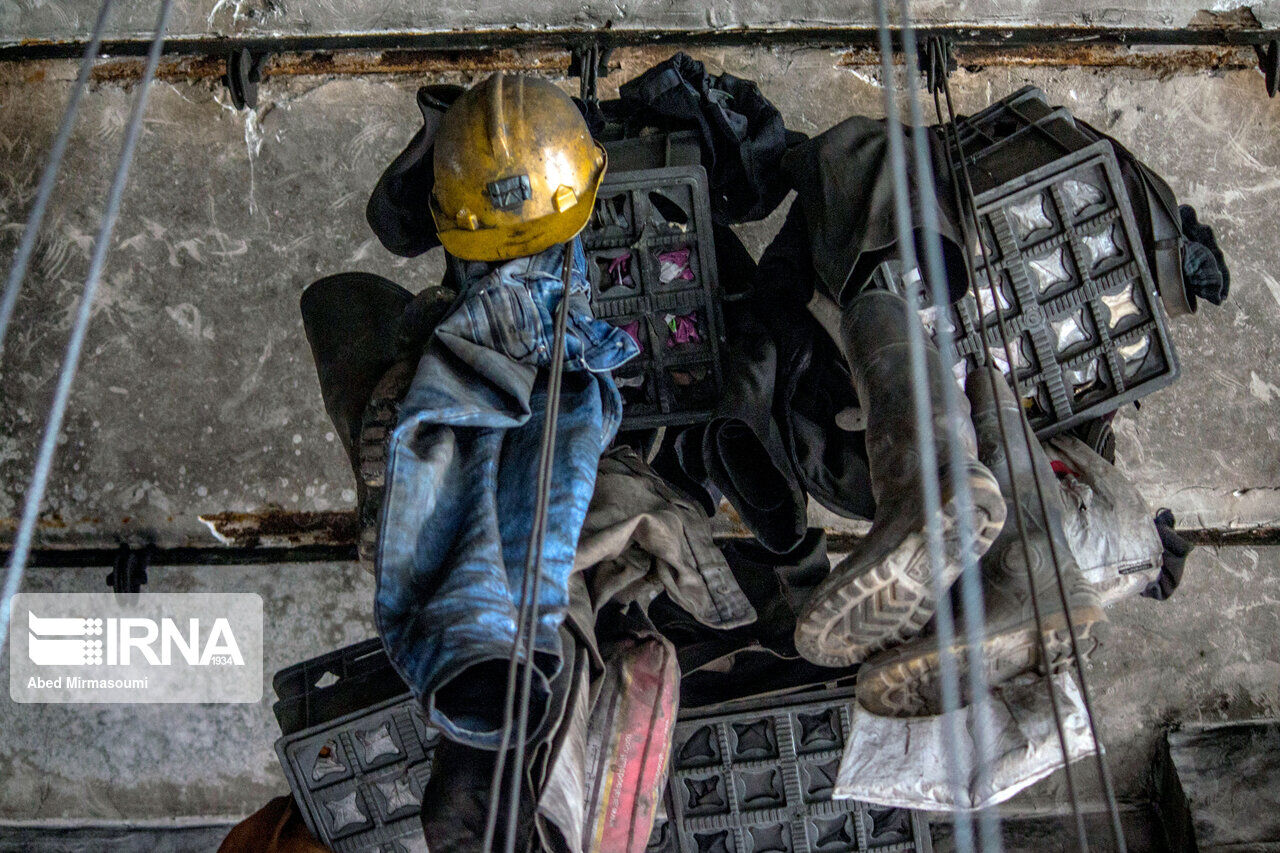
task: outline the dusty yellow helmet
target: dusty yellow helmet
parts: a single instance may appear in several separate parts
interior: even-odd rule
[[[444,249],[463,260],[500,261],[536,254],[577,235],[589,219],[606,166],[605,150],[593,140],[583,117],[571,99],[551,82],[537,77],[497,73],[460,96],[444,115],[434,143],[434,188],[429,205]]]

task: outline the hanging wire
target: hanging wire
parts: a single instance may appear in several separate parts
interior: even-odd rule
[[[76,312],[31,480],[26,492],[24,506],[7,569],[3,591],[0,595],[0,649],[4,646],[7,636],[12,599],[19,589],[32,543],[41,505],[51,471],[53,459],[83,348],[88,326],[115,224],[118,217],[129,170],[139,138],[150,88],[162,51],[172,0],[162,0],[146,63],[127,125],[121,150],[94,245],[83,291]]]
[[[1120,853],[1127,849],[1111,775],[1097,731],[1090,690],[1062,571],[1062,563],[1055,538],[1049,535],[1048,542],[1056,585],[1069,635],[1074,668],[1079,680],[1082,701],[1094,746],[1094,758],[1107,806],[1115,848]],[[971,216],[982,259],[982,272],[986,277],[992,300],[992,309],[1009,371],[1009,379],[1016,399],[1023,400],[1023,395],[1012,355],[1011,342],[996,283],[997,277],[983,237],[967,161],[955,126],[955,112],[946,75],[942,74],[941,80],[960,167],[964,204]],[[1061,733],[1061,717],[1057,709],[1056,696],[1050,685],[1050,694],[1054,702],[1055,723],[1059,726],[1068,788],[1082,851],[1088,849],[1087,836],[1072,781],[1065,741]],[[1049,663],[1029,554],[1027,554],[1028,576],[1047,682],[1051,677]],[[1018,418],[1017,426],[1028,454],[1032,454],[1034,437],[1025,418]],[[1020,536],[1024,549],[1028,546],[1023,524],[1021,505],[1017,498],[1015,484],[1013,497]],[[1038,509],[1047,518],[1047,501],[1039,476],[1034,481]],[[1008,441],[1009,433],[1003,422],[1003,416],[997,406],[997,413],[1001,420],[1000,429],[1010,467],[1012,462]],[[981,301],[975,299],[980,328],[985,322]]]
[[[951,144],[954,138],[955,150],[961,152],[962,168],[967,173],[953,111],[949,106],[950,122],[943,121],[938,88],[947,87],[947,59],[940,39],[934,38],[928,43],[930,77],[940,83],[932,87],[936,114],[948,143],[947,164],[962,212],[971,213],[976,235],[981,233],[970,187],[962,182],[952,158]],[[1019,489],[1013,467],[1012,454],[1008,443],[1009,427],[1005,420],[1003,408],[996,405],[997,426],[1004,449],[1010,489],[1010,501],[1014,507],[1014,523],[1022,546],[1025,563],[1028,567],[1028,582],[1032,597],[1033,616],[1037,627],[1037,642],[1043,659],[1047,659],[1047,648],[1043,633],[1043,624],[1035,582],[1030,570],[1032,565]],[[1051,675],[1046,669],[1044,683],[1047,690],[1057,738],[1063,757],[1066,786],[1076,826],[1077,842],[1082,853],[1088,849],[1087,834],[1068,757],[1069,753],[1058,694],[1053,685]],[[964,253],[969,269],[976,269],[970,246],[965,240]],[[976,314],[981,319],[982,313],[980,303],[973,297]],[[979,354],[985,367],[989,362],[985,348]],[[988,382],[994,383],[996,377],[989,371],[984,371]],[[986,259],[986,248],[978,237],[983,253]],[[1006,358],[1012,357],[1006,347]],[[995,387],[991,395],[995,399]]]
[[[960,389],[951,379],[953,367],[958,361],[953,328],[945,313],[950,302],[949,289],[944,273],[939,216],[928,132],[917,91],[919,68],[917,42],[907,0],[899,0],[899,11],[915,168],[919,184],[927,190],[921,192],[921,215],[926,253],[924,270],[935,312],[935,335],[948,376],[942,384],[945,410],[954,435],[969,427],[961,414]],[[959,581],[967,649],[969,685],[974,706],[975,776],[977,790],[984,793],[990,787],[995,745],[990,709],[985,656],[985,609],[973,531],[974,506],[968,480],[963,475],[965,462],[960,441],[948,442],[960,533],[962,569]],[[1002,846],[997,817],[990,806],[979,810],[979,829],[982,850],[1000,853]]]
[[[508,752],[511,751],[511,787],[507,802],[504,844],[505,853],[514,852],[527,733],[529,707],[531,703],[534,644],[538,619],[538,598],[540,594],[543,556],[562,380],[574,247],[571,241],[564,245],[562,273],[563,292],[556,311],[547,390],[547,409],[543,425],[538,463],[535,501],[530,540],[517,617],[517,628],[508,667],[502,735],[491,782],[483,848],[488,853],[493,849]],[[520,682],[520,695],[517,706],[515,692],[518,673]],[[514,725],[516,735],[515,746],[510,745]],[[523,656],[525,664],[523,670],[519,670],[518,663]]]
[[[575,246],[571,240],[565,243],[561,275],[562,293],[555,317],[547,393],[547,409],[541,437],[534,512],[520,605],[517,615],[517,630],[508,667],[503,730],[491,783],[483,846],[484,853],[491,853],[495,838],[499,802],[514,722],[518,734],[512,757],[512,781],[505,827],[504,852],[514,852],[532,685],[534,642],[538,620],[538,600],[541,588],[541,568],[545,540],[561,389]],[[582,53],[580,75],[580,98],[587,103],[595,103],[599,57],[599,45],[593,41]],[[519,713],[514,715],[517,672],[522,650],[525,663],[520,686]]]
[[[943,586],[944,560],[941,524],[941,490],[933,428],[933,417],[928,385],[923,328],[919,322],[919,299],[914,286],[905,289],[909,320],[907,324],[915,430],[919,441],[920,475],[930,572],[935,594],[938,641],[941,647],[948,648],[954,644],[954,618],[947,589]],[[900,254],[905,271],[916,266],[906,165],[905,143],[896,96],[887,0],[877,0],[878,32],[890,163],[892,168],[895,221]],[[944,745],[949,779],[959,800],[967,788],[959,747],[962,736],[959,717],[960,691],[954,656],[940,653],[941,691],[947,735]],[[966,810],[955,813],[956,846],[960,853],[972,853],[974,846],[972,817]]]
[[[1036,621],[1037,641],[1042,658],[1047,661],[1048,650],[1043,635],[1043,622],[1036,592],[1036,580],[1029,575],[1032,559],[1027,551],[1028,543],[1018,485],[1012,466],[1012,457],[1007,439],[1009,427],[1005,422],[1005,411],[996,405],[996,423],[1005,447],[1005,466],[1009,473],[1010,501],[1014,507],[1014,519],[1025,562],[1028,567],[1028,584],[1032,593],[1032,613]],[[1068,757],[1069,751],[1059,698],[1049,671],[1044,680],[1053,717],[1053,726],[1062,754],[1066,779],[1066,791],[1075,820],[1076,840],[1082,853],[1088,849],[1088,836],[1084,828],[1084,817],[1079,807],[1079,801]],[[933,90],[934,109],[938,110],[938,118],[949,143],[956,129],[943,122],[937,91]],[[973,255],[966,240],[965,245],[965,262],[974,270]],[[948,163],[952,176],[952,186],[960,187],[959,179],[955,178],[955,165],[951,163],[948,151]],[[983,366],[990,364],[986,350],[981,350]],[[982,316],[977,297],[973,297],[978,317]],[[995,382],[992,372],[986,370],[988,382]],[[961,200],[961,211],[966,208]],[[992,387],[992,398],[997,390]]]
[[[35,197],[7,278],[3,296],[0,300],[0,354],[2,354],[8,328],[55,184],[60,165],[68,145],[83,94],[86,90],[93,63],[97,56],[113,0],[103,0],[89,41],[83,54],[77,78],[69,95],[62,119],[51,148],[49,158],[39,180]]]

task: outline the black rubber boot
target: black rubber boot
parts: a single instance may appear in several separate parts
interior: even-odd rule
[[[871,531],[817,588],[798,620],[795,646],[806,659],[823,666],[842,667],[860,663],[876,651],[902,643],[921,632],[937,606],[925,535],[926,522],[920,483],[920,459],[912,398],[907,323],[919,323],[900,296],[879,289],[861,294],[844,311],[842,326],[854,388],[867,419],[866,447],[876,508]],[[973,496],[975,548],[980,557],[1000,531],[1006,509],[995,478],[977,459],[975,438],[967,419],[956,435],[949,430],[943,404],[944,383],[955,381],[926,337],[926,367],[934,417],[932,427],[941,482],[944,565],[940,588],[947,589],[961,571],[954,483],[958,477],[967,480]],[[951,442],[961,442],[966,463],[963,471],[950,471],[948,450]]]
[[[1062,494],[1046,455],[1033,435],[1030,456],[1018,423],[1025,416],[1002,374],[988,368],[971,373],[966,386],[979,442],[979,457],[996,476],[1008,501],[1006,525],[981,562],[983,599],[985,611],[983,651],[987,684],[994,688],[1031,670],[1056,672],[1073,664],[1071,638],[1054,568],[1051,540],[1060,562],[1063,583],[1078,643],[1086,660],[1098,647],[1106,621],[1097,591],[1082,576],[1064,534]],[[933,631],[907,644],[874,656],[858,674],[857,692],[862,705],[874,713],[892,716],[912,716],[941,713],[940,649]],[[952,593],[956,614],[956,639],[948,654],[954,655],[961,681],[962,701],[971,700],[967,676],[969,663],[957,588]],[[1012,496],[1015,480],[1026,538],[1025,550],[1020,536]],[[1001,411],[1008,436],[1008,454],[1001,438],[997,405]],[[1043,511],[1037,495],[1036,479],[1046,500]],[[1037,627],[1036,604],[1043,624]],[[1046,658],[1037,634],[1043,635]]]

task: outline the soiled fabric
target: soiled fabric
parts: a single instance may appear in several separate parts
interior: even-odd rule
[[[779,204],[789,190],[778,166],[788,145],[804,139],[803,135],[785,129],[780,112],[764,97],[756,83],[727,74],[710,75],[703,64],[680,52],[619,87],[620,101],[602,104],[607,116],[623,124],[625,135],[636,135],[646,126],[668,131],[693,129],[699,134],[703,164],[709,177],[711,206],[716,222],[726,224],[763,219]]]
[[[1195,547],[1175,531],[1176,519],[1169,508],[1161,508],[1156,514],[1154,522],[1159,535],[1163,550],[1160,575],[1141,593],[1146,597],[1162,601],[1170,597],[1179,585],[1183,575],[1186,559]]]
[[[662,802],[678,707],[679,673],[673,646],[654,631],[636,632],[613,641],[606,649],[606,670],[598,685],[593,685],[596,695],[587,726],[587,757],[583,851],[641,853],[647,848],[655,819]]]
[[[429,287],[415,296],[392,281],[368,273],[342,273],[321,279],[304,289],[301,299],[302,320],[312,350],[325,407],[351,463],[355,477],[360,534],[359,551],[362,566],[372,573],[376,546],[377,522],[383,497],[387,439],[398,418],[399,403],[406,392],[425,345],[457,295],[448,287]]]
[[[1097,590],[1104,606],[1122,598],[1143,593],[1159,576],[1162,564],[1162,545],[1147,502],[1120,471],[1074,436],[1058,435],[1045,444],[1046,453],[1057,465],[1064,506],[1063,531],[1083,577]]]
[[[715,416],[704,426],[685,429],[676,440],[676,451],[683,467],[692,478],[709,480],[731,504],[748,529],[769,548],[778,553],[789,551],[800,542],[806,527],[805,496],[788,461],[772,406],[778,369],[776,347],[768,329],[744,304],[726,305],[725,315],[728,342],[723,389]]]
[[[563,290],[560,276],[564,248],[558,245],[541,254],[497,266],[468,264],[458,305],[437,327],[404,401],[400,424],[391,438],[374,613],[391,661],[426,709],[429,720],[449,738],[476,747],[495,749],[501,736],[501,712],[491,697],[500,694],[513,646],[532,521],[540,440],[547,402],[544,368],[549,364],[555,310]],[[591,317],[582,244],[575,239],[566,354],[566,371],[558,422],[534,647],[535,728],[545,723],[549,682],[560,671],[562,650],[559,631],[568,607],[568,577],[595,481],[599,457],[615,433],[621,418],[621,398],[608,372],[636,354],[635,344],[624,332]]]
[[[878,717],[854,703],[851,729],[847,737],[833,797],[900,808],[933,811],[971,811],[996,805],[1065,766],[1051,702],[1039,675],[994,690],[985,704],[994,735],[987,784],[981,784],[977,774],[976,747],[972,737],[979,708],[972,705],[959,711],[958,726],[963,738],[957,745],[962,771],[962,789],[957,792],[949,777],[946,742],[951,733],[945,717],[897,718]],[[1061,672],[1050,680],[1059,704],[1069,763],[1093,754],[1094,747],[1079,690],[1069,672]]]
[[[816,666],[802,659],[794,647],[795,619],[814,589],[830,572],[825,531],[810,527],[800,545],[787,554],[778,555],[752,539],[734,539],[720,545],[736,579],[759,616],[753,624],[731,629],[715,629],[695,621],[666,594],[656,597],[648,612],[656,627],[676,646],[681,672],[681,706],[700,707],[771,691],[790,689],[829,682],[852,674],[852,670],[841,670]]]
[[[1195,297],[1203,298],[1215,305],[1221,305],[1228,297],[1230,285],[1230,273],[1212,228],[1198,220],[1196,211],[1192,206],[1183,204],[1178,208],[1182,231],[1188,242],[1184,248],[1183,271],[1188,292],[1192,294],[1191,303],[1195,305]]]
[[[443,114],[464,89],[453,85],[424,86],[417,91],[416,101],[423,118],[423,125],[400,155],[387,167],[374,189],[366,208],[366,218],[371,228],[385,248],[399,256],[414,257],[441,244],[427,203],[434,186],[433,145]]]
[[[260,809],[233,828],[218,849],[218,853],[329,853],[329,848],[321,844],[308,830],[292,796],[281,796],[273,799]]]
[[[571,838],[580,831],[582,806],[556,799],[563,787],[548,786],[552,766],[567,761],[573,766],[576,760],[565,755],[574,751],[576,707],[586,700],[590,674],[590,654],[568,627],[561,627],[564,664],[551,685],[547,714],[551,722],[527,744],[522,772],[517,824],[517,851],[577,851],[577,847],[565,843],[566,831]],[[421,818],[429,851],[482,851],[496,752],[443,740],[435,747],[431,775],[424,790]],[[496,849],[502,849],[509,799],[506,795],[498,803],[498,828]],[[514,753],[507,753],[508,790]],[[494,697],[501,696],[502,684]]]
[[[628,612],[614,611],[600,644],[604,668],[587,689],[579,690],[567,712],[559,749],[550,757],[541,794],[538,799],[538,811],[557,834],[548,848],[583,853],[640,853],[646,848],[666,782],[666,772],[678,705],[679,675],[674,649],[633,606]]]
[[[780,231],[761,256],[751,310],[770,329],[778,363],[772,409],[791,468],[804,493],[838,515],[855,519],[871,519],[874,509],[863,432],[840,428],[836,416],[858,406],[845,359],[830,336],[806,307],[817,297],[830,300],[818,286],[803,207],[794,203]]]
[[[865,422],[859,430],[847,429],[838,416],[858,406],[845,358],[809,312],[793,307],[773,313],[782,319],[775,328],[774,335],[779,357],[779,372],[774,402],[775,417],[781,429],[782,441],[794,471],[805,492],[828,510],[849,519],[871,519],[875,511],[865,441]]]
[[[731,630],[699,623],[670,596],[660,596],[653,604],[650,614],[659,630],[677,645],[682,670],[686,675],[707,667],[724,671],[732,665],[731,658],[744,648],[759,647],[787,659],[797,658],[793,640],[796,615],[812,591],[829,572],[830,564],[827,558],[825,532],[819,528],[811,528],[796,549],[785,555],[775,554],[760,543],[749,539],[726,540],[721,547],[739,586],[758,615],[754,622]]]
[[[878,264],[897,255],[892,183],[885,121],[854,115],[815,137],[790,149],[781,161],[788,180],[798,195],[792,213],[803,220],[819,285],[842,306],[865,287]],[[969,278],[964,256],[962,219],[948,175],[942,137],[930,129],[929,137],[935,185],[922,187],[913,167],[908,167],[909,188],[915,208],[922,194],[931,194],[937,199],[945,270],[953,301],[967,291]],[[923,232],[916,230],[917,256],[924,259]]]
[[[753,622],[757,615],[735,578],[720,549],[715,545],[707,516],[699,506],[670,487],[630,448],[615,448],[601,458],[595,488],[580,538],[574,566],[582,575],[596,613],[609,602],[646,604],[663,590],[699,623],[728,629]]]
[[[552,684],[548,715],[553,719],[544,736],[530,743],[521,775],[522,791],[518,814],[518,850],[564,853],[608,853],[644,850],[651,832],[657,804],[661,802],[677,707],[679,675],[674,648],[657,633],[639,606],[610,603],[597,625],[584,584],[571,588],[571,616],[561,631],[566,662]],[[481,850],[496,752],[442,740],[437,749],[431,777],[424,794],[421,820],[430,851]],[[498,803],[501,839],[509,800]],[[589,633],[579,631],[585,614]]]

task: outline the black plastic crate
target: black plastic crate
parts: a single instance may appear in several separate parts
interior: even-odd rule
[[[1029,403],[1026,416],[1042,438],[1107,413],[1175,381],[1180,367],[1167,331],[1166,319],[1150,274],[1113,149],[1106,141],[1090,145],[976,196],[982,236],[998,288],[1020,386]],[[983,343],[1007,376],[1009,372],[979,245],[973,239],[974,293],[957,303],[951,313],[958,353],[974,366]],[[876,272],[883,284],[902,293],[901,269],[885,264]],[[982,299],[981,322],[975,299]]]
[[[408,689],[394,669],[379,638],[372,638],[288,667],[276,673],[273,679],[273,688],[277,698],[273,710],[283,734],[290,735],[392,698],[402,698],[408,695]]]
[[[932,851],[927,823],[917,812],[831,798],[855,701],[853,688],[819,690],[786,697],[730,703],[713,710],[682,715],[676,726],[666,802],[666,820],[656,823],[649,849],[655,853],[844,853],[848,851]]]
[[[831,798],[855,699],[853,687],[816,689],[762,700],[746,700],[683,713],[676,723],[663,815],[655,823],[648,849],[654,853],[818,853],[931,851],[927,823],[915,812]],[[341,649],[283,670],[274,680],[282,701],[304,685],[314,694],[327,690],[324,701],[313,695],[310,707],[336,711],[341,696],[347,712],[285,734],[276,742],[276,750],[295,799],[312,834],[337,853],[421,853],[426,850],[419,817],[421,798],[430,775],[432,751],[440,736],[426,721],[420,706],[396,677],[397,697],[377,701],[367,688],[391,666],[376,638]],[[327,673],[337,680],[320,688],[307,679]]]
[[[1090,145],[1092,140],[1076,126],[1074,118],[1067,109],[1050,107],[1042,90],[1028,85],[973,116],[960,118],[955,122],[956,137],[963,149],[975,193],[980,195]],[[957,158],[960,152],[952,145],[952,157]]]
[[[407,697],[386,701],[279,739],[275,748],[307,826],[316,838],[338,853],[425,853],[426,849],[420,816],[423,792],[431,771],[431,757],[440,734],[426,724],[418,704]]]
[[[700,422],[711,418],[723,386],[724,331],[706,174],[701,166],[689,165],[607,173],[598,195],[595,212],[583,233],[595,316],[625,330],[640,344],[642,354],[613,373],[624,399],[623,429],[640,429]],[[667,161],[687,150],[687,145],[645,141],[646,152],[632,160],[665,155]]]

